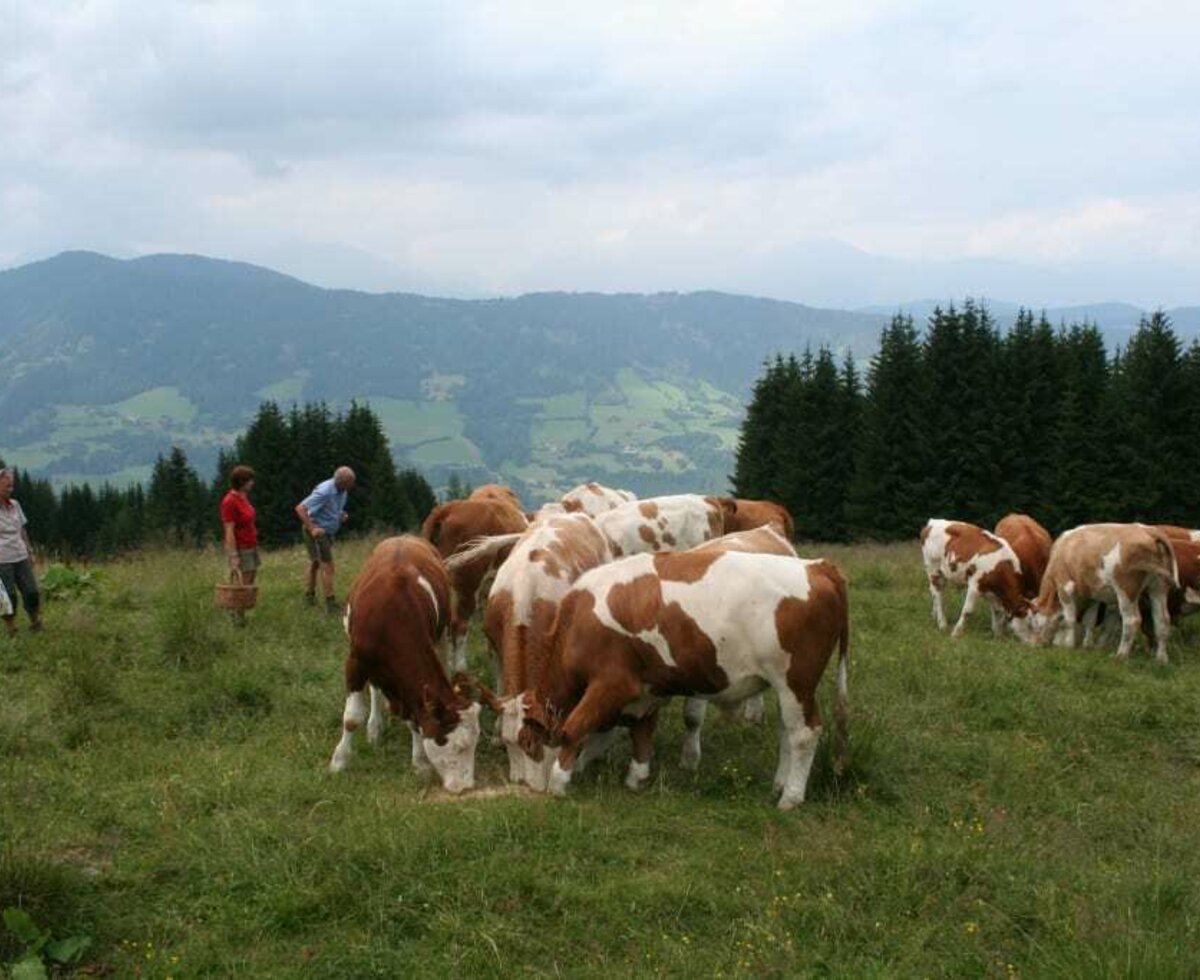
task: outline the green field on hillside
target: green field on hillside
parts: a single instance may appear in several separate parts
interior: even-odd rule
[[[573,782],[566,800],[530,795],[505,787],[502,749],[480,747],[480,791],[453,799],[410,773],[407,730],[394,723],[378,750],[359,742],[348,770],[335,778],[324,770],[340,731],[342,624],[301,604],[299,551],[268,554],[260,604],[245,629],[234,629],[210,602],[222,565],[217,554],[151,553],[95,569],[96,585],[49,602],[46,633],[0,644],[0,908],[19,905],[56,938],[89,936],[88,969],[116,976],[423,976],[523,974],[542,976],[1186,976],[1195,974],[1200,946],[1200,632],[1189,624],[1173,640],[1170,667],[1154,666],[1140,643],[1130,664],[1116,664],[1104,650],[1035,649],[991,638],[982,609],[965,640],[954,642],[933,630],[916,544],[819,549],[844,565],[852,584],[851,769],[837,781],[824,738],[805,805],[790,814],[774,809],[770,789],[777,748],[775,717],[762,728],[711,712],[698,775],[678,767],[679,706],[664,712],[649,789],[633,795],[621,786],[628,748]],[[342,544],[338,584],[343,595],[371,542]],[[20,943],[0,932],[0,962],[12,962]],[[479,637],[473,637],[473,664],[490,677]]]

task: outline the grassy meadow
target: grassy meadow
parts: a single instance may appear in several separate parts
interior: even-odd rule
[[[56,938],[90,935],[85,968],[118,977],[535,975],[1194,976],[1200,968],[1200,636],[1190,626],[1178,632],[1166,669],[1151,664],[1140,641],[1130,664],[1113,663],[1108,651],[1043,650],[992,639],[981,607],[968,637],[955,643],[933,629],[916,543],[802,550],[836,558],[850,574],[852,604],[851,771],[835,780],[825,738],[804,807],[785,815],[774,808],[770,792],[777,748],[773,711],[764,729],[710,711],[700,772],[693,777],[676,764],[682,726],[678,705],[664,714],[650,789],[636,796],[622,787],[627,747],[574,782],[565,801],[507,791],[502,749],[480,746],[480,792],[453,800],[409,771],[407,729],[393,723],[378,751],[359,741],[349,769],[335,778],[324,771],[341,726],[342,624],[302,605],[300,551],[268,554],[259,609],[237,630],[210,603],[222,565],[216,554],[154,553],[99,568],[95,586],[47,605],[47,632],[0,644],[0,909],[19,904]],[[347,542],[339,552],[342,595],[372,542]],[[0,928],[0,962],[12,962],[22,945]],[[473,662],[489,678],[480,637],[473,637]],[[832,669],[822,692],[832,709]]]

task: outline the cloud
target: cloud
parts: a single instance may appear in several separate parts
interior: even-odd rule
[[[806,242],[834,239],[910,262],[976,257],[1048,262],[1155,258],[1200,270],[1200,218],[1191,196],[1200,157],[1200,131],[1192,121],[1200,84],[1192,48],[1200,13],[1157,2],[1126,8],[1072,2],[981,7],[948,2],[803,5],[781,2],[570,5],[522,2],[409,4],[83,2],[14,5],[0,51],[0,260],[77,247],[190,250],[319,270],[321,254],[354,285],[380,286],[394,269],[399,288],[451,288],[471,294],[539,289],[753,288],[772,260]],[[364,255],[362,276],[354,278],[354,255]]]

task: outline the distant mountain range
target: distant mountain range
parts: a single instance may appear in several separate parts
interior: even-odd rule
[[[385,424],[399,462],[420,466],[437,481],[457,469],[467,480],[502,479],[514,484],[534,503],[583,478],[596,478],[646,493],[686,489],[726,490],[743,405],[766,357],[823,344],[867,358],[882,327],[898,309],[923,319],[932,301],[847,311],[714,292],[642,294],[540,293],[508,299],[463,300],[323,289],[260,267],[196,256],[162,255],[120,261],[93,253],[71,252],[0,273],[0,456],[57,480],[143,479],[156,453],[180,443],[207,477],[219,448],[244,427],[261,401],[325,400],[337,408],[354,399],[371,403]],[[1053,322],[1088,319],[1104,327],[1110,343],[1122,343],[1142,312],[1123,303],[1045,311]],[[1200,332],[1200,307],[1169,311],[1182,334]],[[989,308],[1004,325],[1017,307],[990,301]]]

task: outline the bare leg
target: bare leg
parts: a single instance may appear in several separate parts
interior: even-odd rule
[[[306,572],[305,587],[305,594],[310,597],[315,597],[317,573],[320,566],[320,562],[310,562]]]
[[[320,565],[321,578],[325,596],[327,600],[333,597],[334,593],[334,581],[335,567],[333,562],[322,562]]]

